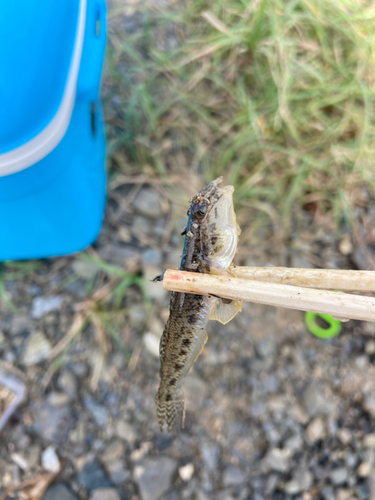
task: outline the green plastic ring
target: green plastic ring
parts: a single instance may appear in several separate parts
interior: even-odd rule
[[[319,338],[323,339],[327,339],[332,338],[336,336],[340,333],[341,329],[341,321],[333,319],[331,315],[311,312],[305,312],[305,323],[308,330],[314,335]],[[318,326],[315,320],[318,315],[321,318],[331,326],[325,329]]]

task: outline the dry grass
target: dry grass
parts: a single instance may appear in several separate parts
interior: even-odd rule
[[[130,35],[124,34],[111,17],[109,24],[109,39],[105,82],[107,98],[116,94],[117,110],[108,113],[109,148],[115,173],[134,168],[163,177],[165,184],[175,174],[203,177],[201,183],[224,173],[227,181],[235,185],[237,208],[246,207],[247,217],[275,214],[278,224],[286,230],[294,209],[313,203],[314,209],[334,217],[337,222],[348,214],[348,193],[358,184],[366,183],[374,185],[375,123],[375,10],[371,3],[354,0],[317,1],[303,0],[259,0],[255,1],[225,0],[211,2],[195,0],[176,11],[171,6],[165,11],[144,9],[141,18],[142,29]]]

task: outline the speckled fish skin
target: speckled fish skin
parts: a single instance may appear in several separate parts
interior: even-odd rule
[[[162,431],[165,423],[169,432],[178,413],[182,413],[182,426],[184,422],[184,398],[181,386],[184,378],[204,347],[207,339],[205,327],[218,305],[219,298],[214,297],[172,292],[170,304],[170,314],[160,342],[160,385],[155,398],[158,422]],[[190,200],[187,228],[183,231],[186,235],[180,270],[221,274],[228,273],[227,268],[231,263],[236,252],[239,230],[235,217],[232,197],[233,187],[218,188],[218,184],[222,181],[221,177],[209,184]]]

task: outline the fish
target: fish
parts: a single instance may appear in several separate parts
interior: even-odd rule
[[[172,292],[171,296],[169,316],[161,338],[159,349],[160,359],[160,384],[155,399],[158,424],[161,430],[166,426],[170,433],[177,415],[181,414],[183,428],[185,417],[185,403],[182,387],[182,382],[203,349],[207,340],[206,325],[210,319],[226,324],[241,310],[242,302],[221,299],[212,295],[208,296]],[[185,236],[184,247],[179,270],[220,275],[231,275],[229,268],[236,253],[240,230],[236,220],[233,203],[233,186],[217,187],[224,179],[220,177],[210,183],[190,200],[187,225],[181,234]]]

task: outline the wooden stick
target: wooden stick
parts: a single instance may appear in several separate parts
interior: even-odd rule
[[[326,291],[293,286],[247,280],[236,278],[172,270],[167,270],[164,275],[163,282],[164,289],[173,291],[204,295],[212,295],[233,300],[240,300],[305,311],[309,311],[331,315],[337,318],[347,318],[368,321],[375,321],[375,298]]]
[[[243,279],[298,286],[313,288],[333,290],[369,292],[375,292],[375,271],[370,271],[337,270],[325,269],[301,269],[295,268],[273,267],[261,268],[263,267],[240,267],[232,266],[229,271],[237,277]]]

